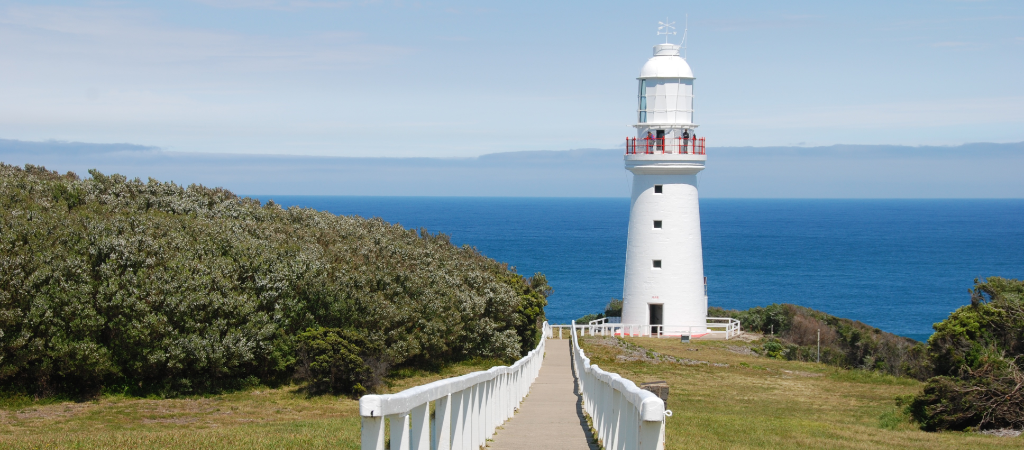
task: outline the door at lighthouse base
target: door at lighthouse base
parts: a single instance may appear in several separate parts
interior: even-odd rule
[[[663,304],[649,304],[649,323],[652,327],[651,328],[651,334],[661,334],[661,325],[663,325]]]

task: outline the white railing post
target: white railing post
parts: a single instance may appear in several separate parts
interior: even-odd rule
[[[390,423],[390,450],[410,450],[410,422],[408,413],[400,413],[386,416]]]
[[[369,417],[364,417],[361,417],[361,449],[366,450],[385,450],[385,426],[383,416]]]
[[[448,394],[435,400],[435,413],[433,443],[432,450],[451,450],[451,417],[452,395]]]
[[[469,394],[466,396],[467,400],[467,414],[464,441],[466,444],[467,449],[475,449],[477,441],[476,438],[478,433],[477,426],[478,410],[477,405],[478,385],[474,385],[468,389]]]
[[[477,446],[480,446],[486,442],[487,411],[486,404],[487,387],[488,383],[486,381],[477,385],[478,394],[477,395],[477,410],[475,416],[477,424],[475,429],[476,433],[476,440],[474,441]]]
[[[410,412],[411,427],[410,444],[411,450],[430,450],[431,446],[430,437],[430,432],[429,401],[413,408]]]
[[[465,416],[465,407],[463,399],[464,390],[451,394],[452,403],[451,434],[450,441],[452,450],[464,450],[463,440]]]
[[[662,423],[649,421],[641,421],[640,428],[639,444],[638,449],[641,450],[662,450],[664,445],[658,446],[662,432],[661,427]]]
[[[623,401],[621,392],[614,390],[612,394],[613,396],[613,400],[611,406],[611,419],[609,423],[610,430],[609,437],[605,444],[605,449],[615,449],[619,448],[621,424],[622,407],[621,402]]]

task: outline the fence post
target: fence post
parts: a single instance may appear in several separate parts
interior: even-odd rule
[[[452,397],[450,394],[435,400],[435,413],[433,443],[432,448],[435,450],[451,450],[451,415]]]
[[[479,433],[478,429],[477,418],[479,414],[478,401],[479,389],[479,385],[475,385],[468,389],[469,393],[467,401],[467,405],[466,434],[464,442],[466,443],[468,448],[473,449],[477,447],[477,437]]]
[[[611,411],[612,418],[609,422],[609,436],[605,441],[605,448],[610,449],[616,449],[620,447],[621,438],[620,433],[621,433],[622,411],[626,407],[622,403],[623,401],[621,392],[617,390],[613,390],[612,413]]]
[[[361,450],[385,450],[385,438],[384,433],[385,431],[384,420],[383,416],[369,417],[361,417]]]
[[[408,413],[400,413],[386,416],[390,423],[390,448],[393,450],[409,450],[410,446],[410,422]]]
[[[662,439],[662,433],[663,421],[644,421],[641,421],[639,437],[639,450],[663,450],[664,446]]]
[[[462,450],[466,448],[463,442],[464,427],[463,425],[465,414],[463,398],[465,390],[451,394],[451,436],[449,437],[451,444],[451,450]]]
[[[415,407],[410,411],[411,421],[411,433],[410,438],[411,444],[410,446],[411,450],[430,450],[430,434],[429,401],[419,406]]]

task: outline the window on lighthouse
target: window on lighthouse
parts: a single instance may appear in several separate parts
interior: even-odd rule
[[[638,123],[646,123],[647,119],[647,107],[646,88],[644,80],[640,80],[639,85],[639,114]]]
[[[661,229],[662,227],[662,221],[660,220],[655,220],[654,223],[654,228],[657,229]]]
[[[662,261],[660,260],[653,260],[653,267],[654,269],[658,269],[662,268]]]
[[[663,186],[661,185],[655,185],[654,188],[654,193],[657,194],[662,194],[663,192]]]

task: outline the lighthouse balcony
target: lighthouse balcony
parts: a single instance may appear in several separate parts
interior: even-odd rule
[[[626,139],[626,155],[655,155],[659,154],[664,155],[705,155],[705,138],[687,139],[681,137],[671,138],[643,138],[639,139],[634,137]]]

